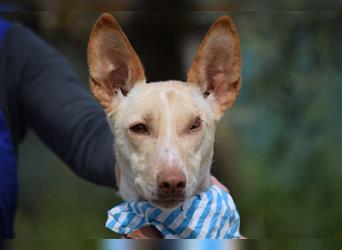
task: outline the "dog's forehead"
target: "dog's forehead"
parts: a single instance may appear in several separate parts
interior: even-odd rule
[[[146,111],[166,111],[166,109],[170,109],[167,111],[174,111],[178,113],[185,112],[194,112],[199,109],[204,109],[202,108],[204,98],[200,94],[199,90],[195,88],[190,86],[186,83],[178,81],[166,81],[164,82],[156,82],[145,84],[141,84],[133,88],[129,94],[125,105],[129,106],[128,110],[129,109],[134,112],[135,111],[141,112]]]
[[[168,93],[168,96],[177,96],[178,98],[191,97],[193,96],[193,91],[191,87],[189,87],[187,83],[179,81],[163,81],[159,82],[153,82],[145,84],[141,84],[133,88],[130,94],[136,98],[138,95],[143,98],[146,97],[151,97],[155,98],[162,93]]]

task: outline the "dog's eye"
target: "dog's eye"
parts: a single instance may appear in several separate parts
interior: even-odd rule
[[[202,125],[202,121],[199,117],[195,119],[189,127],[188,131],[191,132],[192,132],[196,131],[200,129]]]
[[[139,124],[134,125],[129,128],[130,130],[131,131],[138,134],[146,134],[148,133],[148,129],[147,126],[141,123]]]

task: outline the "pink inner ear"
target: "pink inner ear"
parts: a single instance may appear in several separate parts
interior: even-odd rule
[[[200,86],[205,97],[213,93],[220,110],[223,111],[230,106],[231,106],[239,92],[240,86],[240,77],[241,61],[239,37],[230,18],[226,17],[220,17],[213,24],[204,38],[193,61],[193,63],[189,71],[188,76],[189,81]]]
[[[213,80],[211,80],[215,83],[219,83],[222,82],[226,80],[226,73],[222,72],[218,73],[217,73],[213,75]]]
[[[222,46],[222,40],[228,40],[226,39],[222,39],[219,41],[215,41],[215,44],[220,44],[217,46],[212,46],[208,51],[206,66],[205,70],[206,72],[207,89],[214,91],[221,85],[229,85],[229,75],[232,71],[233,63],[230,59],[231,58],[229,48]],[[220,93],[215,93],[218,94]]]
[[[128,92],[128,88],[127,83],[129,74],[128,63],[128,59],[127,55],[118,49],[113,47],[107,49],[107,55],[103,55],[108,58],[108,63],[112,64],[111,68],[110,66],[110,71],[105,74],[106,79],[104,79],[106,83],[106,87],[110,89],[108,90],[113,94],[117,93],[117,91],[121,90],[121,92],[126,96]]]
[[[114,94],[115,93],[120,90],[121,91],[123,95],[127,95],[128,91],[128,88],[126,82],[128,71],[127,67],[126,67],[123,66],[116,69],[112,70],[110,74],[109,75],[108,81],[110,81],[111,82],[105,85],[110,86],[112,86],[110,92]]]
[[[121,91],[125,96],[135,83],[145,80],[144,70],[139,59],[124,33],[114,17],[107,13],[103,13],[98,19],[93,28],[90,38],[88,48],[88,61],[91,83],[91,89],[93,93],[106,110],[112,109],[112,102],[119,90]]]

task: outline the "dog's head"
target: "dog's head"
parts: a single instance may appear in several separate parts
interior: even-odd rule
[[[109,14],[103,14],[97,21],[93,28],[88,47],[88,60],[91,91],[104,108],[107,114],[109,123],[115,136],[115,150],[117,162],[116,170],[120,193],[125,200],[147,200],[161,207],[174,207],[186,198],[191,196],[208,188],[210,180],[210,168],[213,155],[213,146],[216,123],[222,116],[225,110],[231,106],[239,92],[240,82],[241,61],[239,36],[231,19],[224,15],[215,21],[204,38],[195,56],[188,74],[187,82],[173,81],[146,83],[143,67],[137,55],[116,20]]]

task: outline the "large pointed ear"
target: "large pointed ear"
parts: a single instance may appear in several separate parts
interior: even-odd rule
[[[188,82],[199,86],[203,92],[204,96],[212,101],[215,108],[215,115],[218,120],[221,117],[226,109],[230,107],[233,103],[240,90],[241,74],[241,66],[240,43],[239,36],[230,17],[226,16],[221,16],[213,23],[200,45],[191,67],[188,73]]]
[[[90,87],[92,92],[104,108],[107,113],[114,109],[115,103],[114,101],[118,94],[126,95],[128,92],[135,84],[145,82],[145,76],[143,67],[138,57],[121,28],[113,16],[107,13],[103,13],[97,20],[92,30],[88,46],[88,63],[90,78]]]

